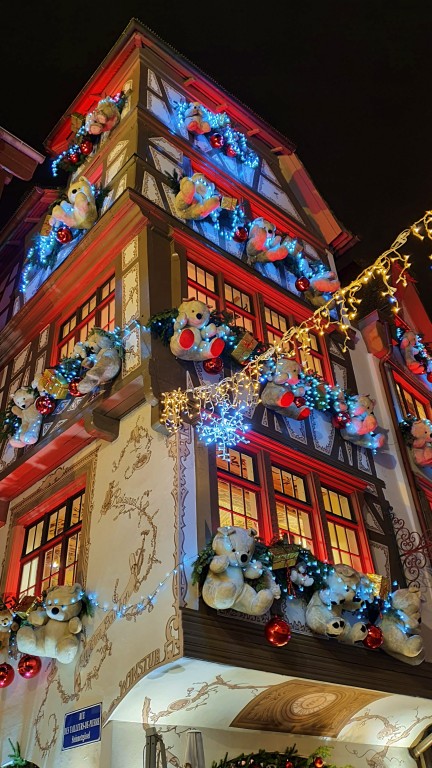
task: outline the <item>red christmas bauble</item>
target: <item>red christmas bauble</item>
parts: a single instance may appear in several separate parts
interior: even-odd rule
[[[38,412],[44,415],[49,415],[55,410],[56,404],[53,398],[48,395],[40,395],[35,401],[35,406]]]
[[[298,408],[302,407],[302,406],[306,405],[306,399],[302,396],[297,396],[295,397],[294,398],[294,405]]]
[[[84,139],[81,143],[80,146],[80,150],[82,154],[86,156],[90,155],[93,149],[93,145],[92,141],[88,139]]]
[[[0,664],[0,688],[5,688],[9,686],[13,682],[15,674],[13,667],[9,664],[5,662]]]
[[[235,231],[233,237],[233,239],[237,242],[244,242],[248,239],[249,233],[247,227],[243,226],[239,226]]]
[[[322,757],[320,756],[316,756],[314,759],[314,764],[315,768],[323,768],[324,764],[324,761]]]
[[[332,416],[332,425],[337,429],[341,429],[350,423],[351,419],[348,413],[344,412],[338,412]]]
[[[237,156],[237,152],[233,146],[228,144],[225,151],[227,156],[233,158]]]
[[[283,619],[281,617],[275,616],[266,623],[265,630],[265,634],[266,638],[270,644],[276,647],[281,647],[286,645],[289,641],[291,637],[291,630],[289,624]]]
[[[371,624],[367,624],[367,634],[363,641],[364,646],[370,649],[378,649],[382,645],[384,640],[383,635],[381,628]]]
[[[211,358],[203,362],[203,367],[204,371],[210,374],[217,374],[222,371],[224,366],[223,362],[221,358]]]
[[[287,760],[285,764],[285,768],[294,768],[293,763],[289,760]]]
[[[209,140],[212,147],[216,149],[221,149],[224,144],[224,137],[219,133],[215,133],[210,136]]]
[[[69,394],[73,397],[80,397],[85,393],[81,393],[78,389],[78,384],[82,381],[82,377],[78,376],[75,377],[70,380],[68,387]]]
[[[304,276],[300,276],[295,282],[295,289],[301,292],[305,292],[308,289],[310,285],[310,281]]]
[[[427,373],[427,378],[428,382],[432,383],[432,371],[431,371]]]
[[[70,242],[73,238],[71,230],[68,227],[64,226],[58,229],[56,233],[56,237],[58,241],[62,244],[65,244]]]
[[[68,159],[73,165],[78,164],[80,160],[80,156],[78,152],[73,152],[68,155]]]
[[[42,664],[40,657],[27,654],[24,654],[18,663],[18,672],[22,677],[26,679],[30,679],[36,676],[40,672]]]

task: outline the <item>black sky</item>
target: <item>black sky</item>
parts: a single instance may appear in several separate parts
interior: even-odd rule
[[[10,2],[2,7],[0,64],[2,95],[0,102],[0,124],[42,153],[44,139],[134,16],[296,144],[298,155],[333,212],[361,241],[350,252],[355,261],[371,262],[392,242],[395,236],[432,206],[432,110],[431,87],[432,63],[432,4],[427,0],[321,0],[253,4],[218,0],[183,3],[164,0],[150,4],[121,0],[115,3],[89,2],[72,4]],[[0,226],[5,222],[29,187],[22,182],[13,181],[0,199]],[[422,287],[432,288],[432,274],[426,252],[414,262],[413,273]],[[49,178],[44,166],[36,174],[33,181],[41,184]]]

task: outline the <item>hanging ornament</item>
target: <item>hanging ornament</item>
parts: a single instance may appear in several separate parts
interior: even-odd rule
[[[227,156],[233,158],[237,156],[237,152],[233,146],[231,145],[227,145],[225,152]]]
[[[203,361],[203,368],[206,373],[213,374],[215,375],[219,373],[223,370],[224,366],[222,359],[220,358],[213,358]]]
[[[306,405],[306,401],[305,397],[301,396],[297,396],[295,397],[294,398],[294,405],[298,408],[300,408]]]
[[[24,654],[21,658],[18,663],[18,672],[22,677],[26,679],[30,679],[36,676],[40,672],[42,664],[40,657],[27,654]]]
[[[351,419],[347,412],[339,412],[332,415],[332,425],[337,429],[341,429],[350,423]]]
[[[294,768],[294,764],[289,760],[287,760],[285,764],[285,768]]]
[[[323,768],[324,764],[324,759],[320,756],[316,756],[314,759],[314,764],[315,768]]]
[[[80,160],[80,156],[78,152],[73,152],[69,154],[68,158],[71,163],[75,165],[76,164],[78,164]]]
[[[248,239],[249,233],[247,227],[246,227],[242,225],[238,227],[237,228],[234,233],[233,238],[236,242],[240,242],[240,243],[244,242]]]
[[[55,410],[56,404],[53,398],[47,395],[40,395],[35,401],[35,406],[38,412],[43,415],[47,415],[51,414]]]
[[[303,276],[300,276],[295,282],[295,287],[299,292],[303,292],[307,291],[310,286],[310,282],[307,277]]]
[[[84,139],[81,143],[80,146],[80,150],[83,155],[86,156],[90,155],[93,149],[93,145],[92,141],[88,139]]]
[[[370,649],[377,649],[382,645],[384,640],[383,635],[381,628],[376,626],[372,624],[367,624],[367,634],[363,641],[364,646]]]
[[[427,381],[431,383],[432,383],[432,371],[429,371],[427,374]]]
[[[70,242],[73,238],[72,233],[69,227],[64,226],[59,228],[56,232],[56,237],[58,241],[62,244],[65,244]]]
[[[0,664],[0,688],[4,688],[9,686],[13,682],[15,674],[13,667],[5,662]]]
[[[209,140],[212,147],[216,149],[220,149],[223,147],[224,143],[224,138],[222,134],[218,133],[215,133],[211,135]]]
[[[265,634],[266,638],[270,644],[276,647],[281,647],[286,645],[289,641],[291,637],[291,630],[289,625],[281,616],[275,616],[266,623],[265,628]]]
[[[78,376],[74,376],[70,381],[68,386],[68,390],[69,394],[73,397],[81,397],[86,393],[81,393],[78,388],[78,384],[82,381],[82,377]]]

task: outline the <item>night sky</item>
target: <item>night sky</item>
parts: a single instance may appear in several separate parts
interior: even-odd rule
[[[262,3],[262,10],[250,11],[252,4],[238,2],[138,3],[127,0],[106,4],[99,1],[75,4],[9,3],[2,8],[0,64],[3,86],[0,110],[0,124],[42,153],[44,139],[134,16],[296,144],[297,152],[323,197],[340,221],[361,240],[349,253],[360,266],[374,261],[381,251],[388,247],[399,232],[432,207],[432,105],[430,81],[432,70],[432,5],[426,0],[387,1],[379,0],[335,0]],[[16,179],[5,190],[0,201],[0,225],[4,224],[29,187]],[[423,295],[432,288],[432,274],[427,249],[413,261],[412,275],[418,280]],[[53,187],[48,161],[36,173],[32,182]]]

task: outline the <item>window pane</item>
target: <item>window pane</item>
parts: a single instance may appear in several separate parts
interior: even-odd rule
[[[82,518],[82,510],[84,499],[84,494],[81,494],[80,496],[74,499],[72,503],[71,518],[70,525],[72,526],[79,522]]]
[[[231,474],[253,481],[255,480],[253,458],[247,454],[242,453],[232,449],[229,450],[230,461],[224,460],[218,456],[216,461],[217,465],[220,469],[223,469]]]

